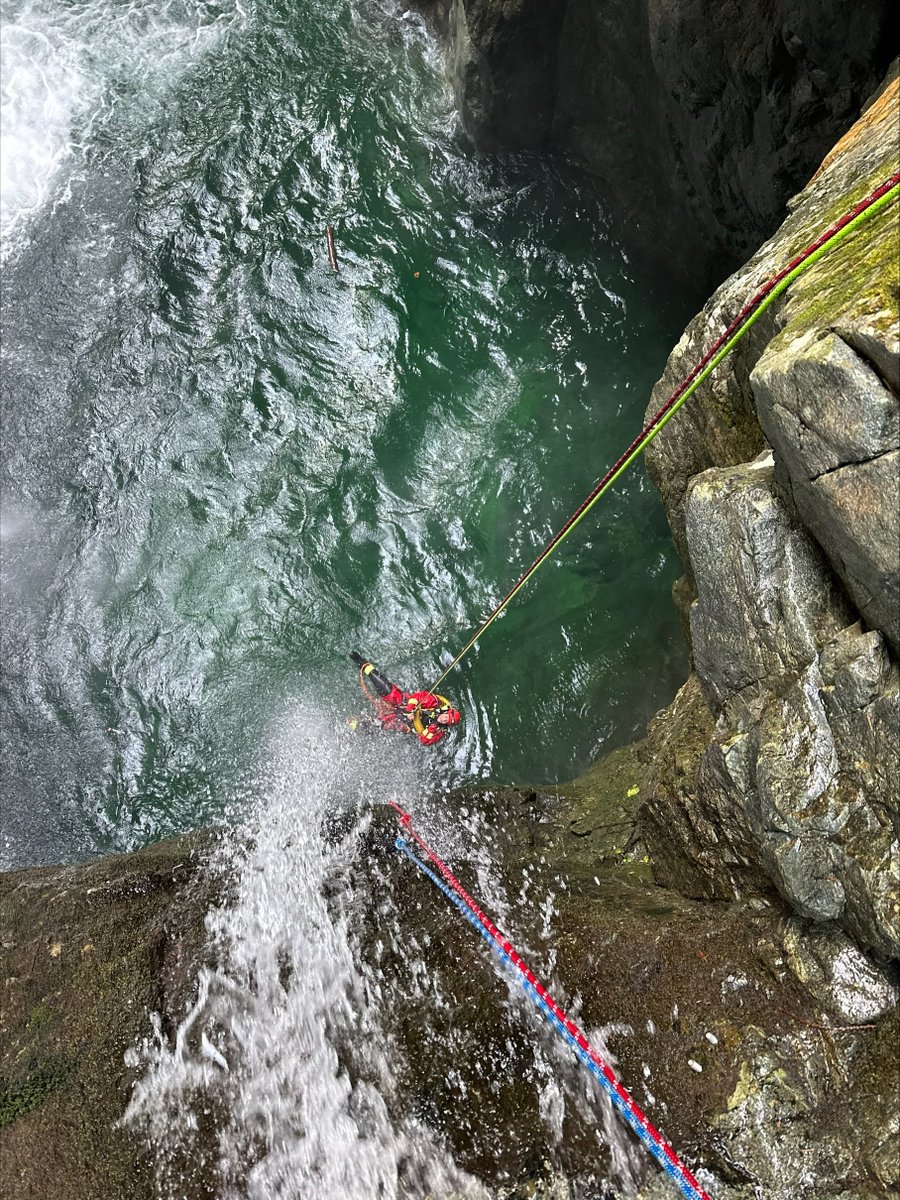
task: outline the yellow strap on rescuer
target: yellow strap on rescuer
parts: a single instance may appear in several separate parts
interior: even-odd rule
[[[436,711],[432,709],[423,710],[422,705],[417,705],[413,714],[413,728],[417,734],[421,735],[425,733],[427,727],[423,722],[420,714],[424,711],[431,712]],[[451,708],[452,706],[447,698],[441,695],[435,694],[435,698],[438,702],[437,711]]]

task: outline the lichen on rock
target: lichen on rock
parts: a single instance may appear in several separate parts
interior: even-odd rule
[[[895,659],[900,594],[900,493],[897,475],[898,399],[895,383],[898,304],[895,203],[864,224],[800,278],[775,316],[723,367],[717,384],[698,393],[695,413],[668,425],[648,454],[691,580],[690,628],[695,672],[715,726],[706,746],[693,754],[693,777],[672,782],[671,764],[663,752],[653,768],[640,824],[660,881],[710,895],[764,894],[774,888],[803,917],[839,926],[864,949],[885,960],[900,957],[900,881],[898,871],[900,693]],[[727,282],[689,328],[692,347],[710,339],[723,311],[732,311],[778,265],[897,168],[897,73],[795,204],[785,225],[744,270]],[[722,397],[743,420],[756,420],[771,449],[745,463],[735,463]],[[671,359],[661,390],[683,369],[683,347]],[[684,724],[684,707],[674,704],[670,721]],[[677,735],[650,735],[661,749]]]

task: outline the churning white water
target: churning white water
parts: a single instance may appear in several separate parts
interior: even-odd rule
[[[393,1127],[384,1099],[391,1093],[390,1040],[377,1025],[370,987],[354,964],[351,933],[352,905],[334,891],[362,828],[352,800],[360,791],[385,796],[418,786],[412,766],[398,772],[395,746],[367,742],[361,759],[359,743],[334,732],[333,723],[311,721],[308,712],[301,722],[286,721],[258,784],[261,802],[253,822],[236,833],[217,867],[234,875],[233,893],[226,904],[209,914],[207,923],[217,966],[202,970],[197,1000],[169,1045],[156,1022],[153,1035],[130,1055],[132,1066],[144,1066],[124,1121],[142,1130],[158,1166],[160,1195],[168,1200],[185,1194],[185,1162],[195,1165],[209,1150],[208,1116],[217,1115],[214,1152],[218,1194],[223,1198],[349,1200],[408,1195],[483,1195],[437,1149],[423,1129]],[[382,778],[389,765],[394,781],[392,789]]]
[[[422,803],[421,759],[390,739],[348,740],[330,719],[311,720],[308,712],[284,721],[254,787],[258,807],[253,818],[228,836],[213,867],[230,881],[227,900],[207,915],[211,964],[200,971],[197,999],[171,1039],[154,1016],[150,1035],[128,1055],[137,1077],[124,1122],[141,1133],[156,1165],[160,1200],[196,1195],[198,1170],[222,1200],[353,1200],[462,1197],[484,1200],[492,1193],[457,1167],[431,1131],[411,1119],[394,1117],[396,1051],[382,992],[439,1006],[445,1002],[440,983],[429,976],[416,915],[397,911],[390,893],[365,895],[353,885],[373,799],[394,799],[415,811]],[[515,978],[505,972],[497,994],[534,1048],[526,1075],[534,1087],[548,1145],[559,1144],[567,1103],[611,1154],[610,1175],[627,1193],[641,1175],[640,1151],[626,1137],[607,1101],[561,1046],[544,1033]],[[456,826],[425,804],[429,837],[481,849],[470,863],[500,920],[512,915],[504,889],[490,863],[490,833],[477,813],[468,813]],[[405,977],[399,984],[360,964],[354,927],[363,907],[377,912],[377,937],[403,944]],[[552,901],[536,893],[523,905],[526,880],[515,907],[532,912],[538,943],[547,932]],[[603,1038],[618,1029],[591,1031],[595,1046],[614,1063]],[[552,1194],[570,1195],[560,1176]]]
[[[87,170],[102,170],[104,144],[114,144],[119,134],[148,122],[162,97],[189,67],[193,68],[246,13],[239,0],[133,0],[125,4],[91,0],[62,5],[48,0],[10,0],[4,3],[0,33],[0,253],[3,259],[27,242],[28,218],[64,193],[74,177]]]

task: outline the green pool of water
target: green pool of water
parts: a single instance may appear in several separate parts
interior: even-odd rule
[[[72,25],[44,0],[24,0],[10,19],[37,28],[82,71],[59,76],[77,91],[44,201],[19,223],[6,268],[3,499],[5,862],[37,862],[117,850],[220,817],[250,772],[272,722],[291,709],[342,718],[363,704],[347,651],[360,648],[405,686],[428,685],[639,428],[650,390],[687,316],[680,303],[638,274],[611,236],[595,182],[573,167],[532,157],[479,158],[460,135],[439,52],[418,20],[370,0],[119,8],[94,0]],[[430,780],[448,784],[474,778],[538,782],[572,777],[601,749],[629,740],[682,679],[686,663],[668,590],[679,569],[657,495],[638,466],[599,505],[443,687],[467,714],[462,734],[430,753]],[[340,273],[328,270],[325,225],[335,228]]]

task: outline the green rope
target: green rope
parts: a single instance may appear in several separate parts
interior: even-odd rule
[[[545,553],[537,559],[504,600],[482,624],[429,690],[433,692],[469,651],[553,552],[572,532],[600,498],[647,447],[689,398],[763,314],[796,278],[821,258],[824,254],[897,196],[900,191],[900,183],[895,185],[852,219],[782,279],[715,355],[668,411],[652,426],[630,454],[573,521],[563,535],[552,542]]]

